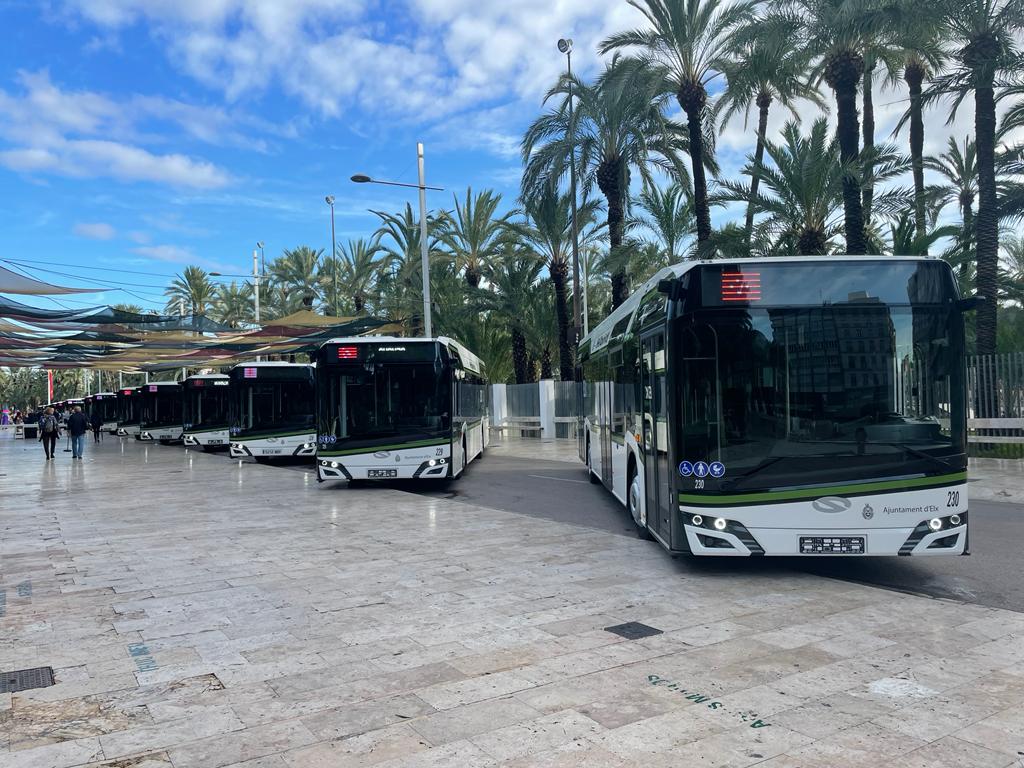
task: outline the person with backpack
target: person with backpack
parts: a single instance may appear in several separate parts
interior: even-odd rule
[[[84,437],[89,428],[88,420],[82,410],[81,406],[75,406],[67,421],[67,428],[71,437],[72,458],[82,460],[84,451]]]
[[[50,460],[54,458],[55,449],[56,443],[59,437],[59,423],[52,407],[47,407],[39,420],[38,426],[39,432],[39,439],[43,444],[46,455],[46,460]]]

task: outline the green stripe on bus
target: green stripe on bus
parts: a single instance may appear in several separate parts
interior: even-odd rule
[[[426,440],[420,441],[379,446],[368,446],[360,448],[335,451],[328,451],[322,450],[318,451],[318,455],[323,456],[339,456],[356,454],[361,453],[373,453],[381,451],[390,451],[449,444],[448,440]]]
[[[696,506],[736,505],[757,502],[782,503],[787,501],[836,495],[862,495],[879,491],[896,490],[922,489],[966,482],[967,472],[960,472],[945,475],[928,477],[803,489],[722,495],[702,495],[679,493],[678,498],[679,502]]]
[[[213,432],[228,431],[229,427],[227,425],[220,427],[215,427],[199,429],[191,429],[185,430],[185,434],[197,434]]]
[[[271,437],[285,437],[309,435],[313,435],[313,442],[315,439],[315,431],[303,430],[302,431],[286,432],[265,432],[257,434],[249,434],[242,436],[231,437],[234,442],[244,442],[248,440],[254,440],[265,439]]]

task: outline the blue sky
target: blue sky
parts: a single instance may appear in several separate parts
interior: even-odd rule
[[[255,241],[265,240],[268,258],[299,244],[330,249],[330,219],[324,195],[335,194],[338,240],[370,235],[376,221],[367,208],[399,210],[411,197],[406,190],[350,183],[356,171],[396,181],[416,181],[415,142],[425,141],[428,183],[447,188],[430,196],[431,207],[452,206],[452,194],[491,186],[510,206],[516,197],[520,165],[517,142],[565,63],[554,44],[562,35],[575,38],[574,68],[586,76],[600,68],[595,45],[610,32],[637,25],[640,15],[623,0],[31,0],[0,0],[0,25],[5,31],[0,56],[0,221],[4,234],[0,258],[34,262],[36,277],[82,286],[86,279],[131,282],[135,296],[119,291],[60,300],[69,306],[125,301],[160,308],[162,286],[188,263],[225,273],[249,271]],[[739,118],[719,138],[718,153],[726,174],[734,177],[754,138]],[[877,136],[884,138],[904,107],[899,91],[876,95]],[[945,145],[944,114],[934,110],[926,126],[927,152]],[[972,117],[962,110],[953,132],[962,137]],[[788,115],[775,108],[768,128],[773,133]]]
[[[338,240],[371,234],[376,222],[367,208],[399,209],[411,197],[405,191],[348,182],[354,172],[411,183],[416,179],[415,141],[425,141],[428,183],[447,188],[429,203],[451,206],[451,193],[492,186],[511,204],[518,186],[518,138],[564,63],[554,44],[561,35],[576,38],[576,66],[586,73],[599,65],[594,49],[599,38],[636,18],[621,0],[523,0],[513,3],[424,0],[361,2],[353,0],[73,0],[44,3],[0,1],[0,23],[5,31],[0,63],[0,225],[5,233],[0,258],[34,262],[33,276],[82,286],[84,278],[132,283],[137,297],[120,291],[60,300],[69,306],[127,301],[157,308],[165,282],[188,263],[227,273],[249,271],[255,241],[265,240],[268,258],[300,243],[330,249],[330,218],[324,195],[335,194]],[[130,270],[123,275],[91,268]]]

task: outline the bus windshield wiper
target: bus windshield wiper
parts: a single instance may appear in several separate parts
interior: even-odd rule
[[[752,477],[782,460],[799,457],[786,455],[769,457],[747,472],[728,480],[721,484],[722,490],[732,490],[736,488],[737,484]]]
[[[922,450],[909,446],[903,443],[874,441],[870,442],[860,443],[849,441],[827,440],[802,441],[802,442],[837,445],[845,445],[858,450],[871,446],[882,446],[900,449],[904,454],[927,460],[947,470],[958,468],[939,457]],[[871,454],[858,454],[862,456]]]

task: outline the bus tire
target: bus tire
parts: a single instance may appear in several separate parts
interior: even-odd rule
[[[627,483],[627,507],[639,538],[649,541],[652,537],[645,523],[639,520],[639,506],[641,502],[641,490],[638,473],[635,464],[631,463]]]
[[[587,462],[588,478],[591,484],[600,484],[600,479],[594,472],[592,466],[592,454],[590,438],[588,436],[587,441],[587,449],[586,447]]]
[[[460,475],[464,473],[467,467],[468,463],[467,441],[465,435],[463,435],[462,442],[462,469],[461,467]]]
[[[476,457],[478,459],[482,459],[484,454],[485,445],[486,439],[486,424],[482,423],[481,426],[481,435],[480,450]]]

